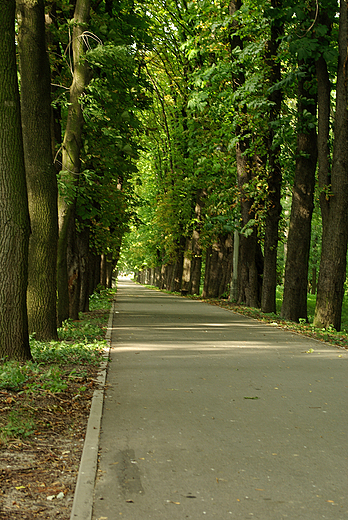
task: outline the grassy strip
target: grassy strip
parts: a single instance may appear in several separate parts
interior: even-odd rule
[[[57,394],[68,391],[73,399],[84,393],[90,384],[89,377],[99,366],[103,352],[107,345],[105,336],[111,303],[116,290],[103,290],[92,295],[90,302],[90,312],[80,314],[79,321],[66,320],[58,331],[59,341],[42,342],[36,340],[34,335],[30,338],[30,343],[33,360],[25,363],[6,361],[0,364],[0,393],[6,397],[7,402],[10,407],[17,397],[22,396],[34,400],[39,395]],[[30,414],[23,414],[22,410],[14,409],[5,415],[5,421],[0,420],[1,432],[0,441],[5,442],[13,436],[24,438],[32,434],[35,430],[36,426]]]

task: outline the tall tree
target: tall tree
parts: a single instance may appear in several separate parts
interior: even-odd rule
[[[31,223],[31,234],[29,244],[29,264],[27,297],[29,332],[35,332],[38,340],[57,339],[56,297],[56,271],[58,230],[56,173],[53,163],[51,140],[51,125],[50,66],[46,50],[45,35],[44,0],[17,0],[19,65],[21,81],[21,112],[30,219]]]
[[[74,188],[78,181],[78,175],[80,171],[80,153],[82,145],[82,131],[84,122],[81,104],[81,97],[89,80],[88,67],[85,57],[85,44],[86,30],[90,15],[90,0],[77,0],[75,6],[71,44],[73,79],[70,88],[69,107],[62,149],[62,164],[61,179],[70,189],[66,197],[60,196],[58,204],[59,226],[57,281],[58,289],[58,323],[70,316],[74,319],[78,319],[79,289],[79,259],[76,245],[75,208],[76,202]]]
[[[26,298],[28,263],[28,247],[30,227],[29,219],[20,113],[20,106],[17,77],[15,42],[15,0],[4,0],[1,5],[0,14],[0,29],[1,33],[0,46],[0,201],[0,337],[0,359],[11,359],[23,360],[31,358],[29,343]]]
[[[323,226],[322,247],[314,325],[320,327],[327,327],[332,326],[340,331],[342,305],[344,294],[344,284],[346,276],[346,261],[348,237],[348,143],[348,84],[347,71],[348,7],[346,0],[341,0],[340,5],[339,30],[339,51],[336,93],[336,108],[334,124],[334,140],[331,172],[324,167],[329,166],[327,161],[319,169],[320,176],[319,183],[321,190],[321,201]],[[326,117],[328,110],[324,108],[323,112],[319,114],[319,126],[321,126],[320,117]],[[324,133],[327,125],[324,121]],[[324,91],[322,96],[327,100]],[[321,104],[322,98],[320,98],[319,109]]]
[[[266,46],[266,63],[269,69],[268,76],[270,88],[268,99],[270,105],[268,121],[269,127],[267,139],[268,163],[267,186],[267,210],[265,222],[264,253],[264,265],[262,291],[261,308],[263,312],[276,312],[277,263],[278,231],[281,212],[281,195],[282,173],[280,161],[281,148],[280,143],[276,141],[277,127],[279,123],[282,101],[282,90],[275,86],[281,82],[281,68],[278,50],[281,43],[280,39],[283,33],[283,23],[281,15],[282,0],[271,0],[271,6],[274,10],[270,25],[270,38]]]
[[[311,237],[311,224],[314,202],[315,175],[317,160],[317,147],[316,122],[317,97],[313,83],[314,82],[315,68],[313,59],[309,59],[301,66],[298,88],[298,112],[297,145],[295,177],[292,192],[292,201],[286,259],[283,300],[281,314],[286,319],[297,321],[301,318],[307,319],[307,301],[308,267]]]
[[[262,260],[262,255],[258,241],[253,204],[253,198],[248,192],[249,185],[254,178],[257,167],[257,158],[252,151],[251,134],[248,124],[247,106],[242,99],[236,111],[236,135],[238,139],[236,146],[236,163],[238,183],[240,193],[241,221],[242,227],[248,231],[241,235],[239,245],[238,280],[238,302],[253,307],[260,307],[261,301],[261,291],[260,276]],[[236,61],[236,56],[244,47],[244,42],[238,32],[238,23],[236,16],[243,5],[241,0],[232,0],[229,5],[230,13],[233,18],[232,27],[232,36],[230,40],[232,61]],[[238,71],[233,74],[233,88],[235,91],[244,86],[246,78],[243,65],[239,64],[234,70]]]

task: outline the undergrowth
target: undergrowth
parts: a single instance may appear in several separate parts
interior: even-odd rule
[[[102,354],[107,345],[105,338],[110,307],[116,290],[104,290],[99,291],[91,296],[90,305],[90,312],[81,313],[79,321],[66,320],[58,331],[59,341],[44,342],[36,340],[33,334],[30,339],[30,346],[33,360],[25,363],[14,361],[6,361],[0,364],[0,393],[14,392],[18,395],[25,394],[32,397],[44,393],[58,394],[67,390],[73,382],[78,395],[86,390],[84,383],[89,367],[94,367],[100,364]],[[13,410],[7,416],[6,422],[1,424],[0,441],[6,442],[7,439],[13,436],[24,438],[35,431],[35,424],[29,415],[18,410]],[[10,406],[14,397],[9,397]]]

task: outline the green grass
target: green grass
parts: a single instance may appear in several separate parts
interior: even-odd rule
[[[40,424],[40,416],[35,407],[35,403],[40,403],[47,398],[50,406],[52,394],[56,395],[59,400],[59,393],[68,392],[65,398],[74,399],[80,398],[90,387],[107,345],[105,336],[111,303],[116,290],[101,289],[91,297],[90,306],[90,312],[81,313],[78,321],[66,320],[58,331],[59,341],[51,341],[45,342],[36,340],[34,333],[30,339],[30,347],[33,359],[25,363],[14,361],[7,361],[0,363],[0,389],[2,397],[3,412],[0,418],[0,443],[8,443],[9,439],[18,438],[25,439],[34,433]]]
[[[348,332],[348,295],[345,295],[343,302],[341,320],[341,332]],[[314,318],[315,309],[316,303],[316,295],[307,294],[307,311],[309,322],[312,323]],[[276,299],[277,311],[277,315],[280,315],[283,295],[283,287],[278,286],[277,289]]]
[[[103,353],[107,345],[105,336],[111,303],[116,290],[102,290],[96,295],[91,297],[91,312],[80,314],[80,321],[67,320],[58,331],[60,340],[47,342],[37,341],[34,334],[30,339],[30,344],[33,360],[25,363],[10,361],[0,363],[0,389],[3,393],[8,391],[10,407],[15,395],[20,396],[25,393],[31,399],[43,393],[57,394],[65,391],[69,388],[78,394],[85,391],[86,387],[83,383],[87,378],[89,368],[96,367],[100,364]],[[1,440],[5,441],[12,436],[24,438],[35,431],[35,426],[33,420],[28,414],[16,409],[8,411],[5,423],[1,424]]]

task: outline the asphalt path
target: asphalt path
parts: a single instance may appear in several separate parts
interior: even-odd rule
[[[98,470],[94,497],[93,520],[163,520],[204,519],[317,520],[321,519],[348,520],[348,467],[347,352],[209,304],[163,293],[120,279],[115,308],[111,355],[104,401]]]

